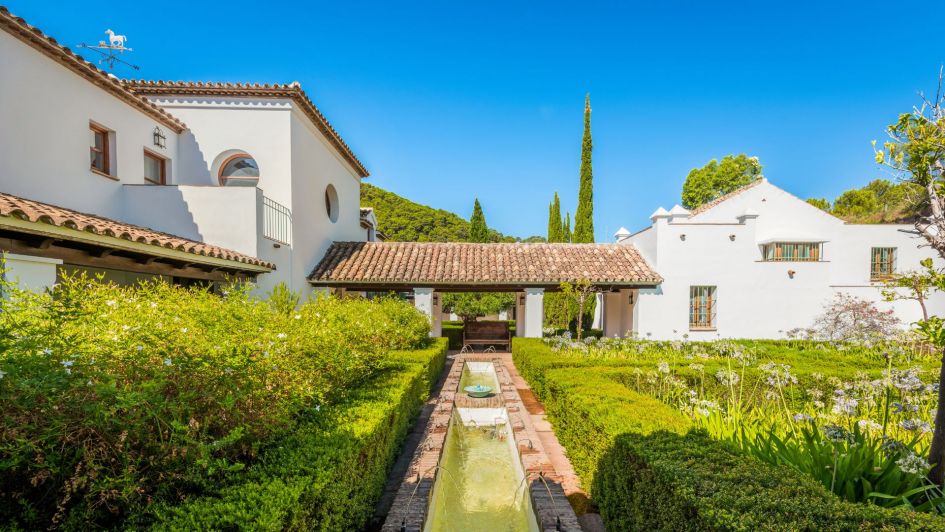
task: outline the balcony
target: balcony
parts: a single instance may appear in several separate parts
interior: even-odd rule
[[[268,197],[263,196],[263,236],[268,239],[284,245],[291,246],[292,238],[292,219],[291,210]]]

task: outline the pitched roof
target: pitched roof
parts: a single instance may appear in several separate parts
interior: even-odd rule
[[[690,217],[698,215],[713,208],[718,205],[734,197],[767,181],[766,179],[762,177],[753,181],[750,183],[710,201],[705,203],[698,207],[690,211]]]
[[[535,287],[556,288],[560,283],[586,279],[599,286],[654,286],[663,281],[633,246],[610,244],[445,243],[434,242],[334,242],[308,279],[315,285],[398,287],[402,286],[490,288],[509,287]]]
[[[5,225],[3,218],[10,218],[101,235],[132,242],[141,243],[160,248],[175,250],[195,255],[211,257],[272,270],[276,266],[260,259],[223,248],[118,221],[20,197],[5,193],[0,193],[0,226]]]
[[[267,84],[171,81],[155,80],[122,80],[123,85],[138,95],[161,96],[187,95],[192,96],[212,96],[266,98],[282,98],[291,99],[309,118],[361,177],[366,177],[370,174],[342,138],[303,90],[298,82],[287,84]]]
[[[141,96],[135,94],[124,86],[119,79],[105,72],[37,28],[29,24],[25,20],[10,13],[7,8],[0,6],[0,28],[79,75],[168,127],[177,133],[181,133],[186,127],[182,122],[163,109]]]

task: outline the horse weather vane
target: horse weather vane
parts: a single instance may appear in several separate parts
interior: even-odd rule
[[[102,55],[98,62],[99,65],[106,64],[110,70],[114,70],[115,64],[119,63],[129,67],[135,70],[139,70],[139,67],[123,60],[119,56],[126,52],[132,52],[133,49],[126,47],[125,44],[127,39],[125,35],[119,35],[109,29],[104,32],[108,35],[108,41],[99,41],[97,45],[78,44],[78,48],[90,50]]]

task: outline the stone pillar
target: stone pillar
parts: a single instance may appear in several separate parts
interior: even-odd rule
[[[524,323],[525,324],[523,336],[533,338],[542,338],[543,318],[544,307],[543,302],[544,288],[525,288]]]
[[[441,321],[439,316],[440,306],[439,299],[441,294],[434,294],[433,288],[414,288],[414,303],[416,308],[427,316],[431,324],[431,328],[430,337],[437,337],[442,334],[441,325]]]
[[[19,288],[39,292],[53,287],[57,281],[57,266],[62,265],[62,260],[57,259],[8,253],[3,253],[4,263],[3,276],[5,280],[16,284]]]

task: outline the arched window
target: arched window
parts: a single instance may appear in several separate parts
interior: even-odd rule
[[[333,223],[337,221],[339,212],[337,191],[333,185],[329,184],[325,191],[325,202],[326,212],[329,218]]]
[[[232,156],[225,160],[224,163],[220,166],[219,179],[220,184],[224,186],[256,186],[259,178],[259,169],[258,165],[254,159],[245,153]]]

